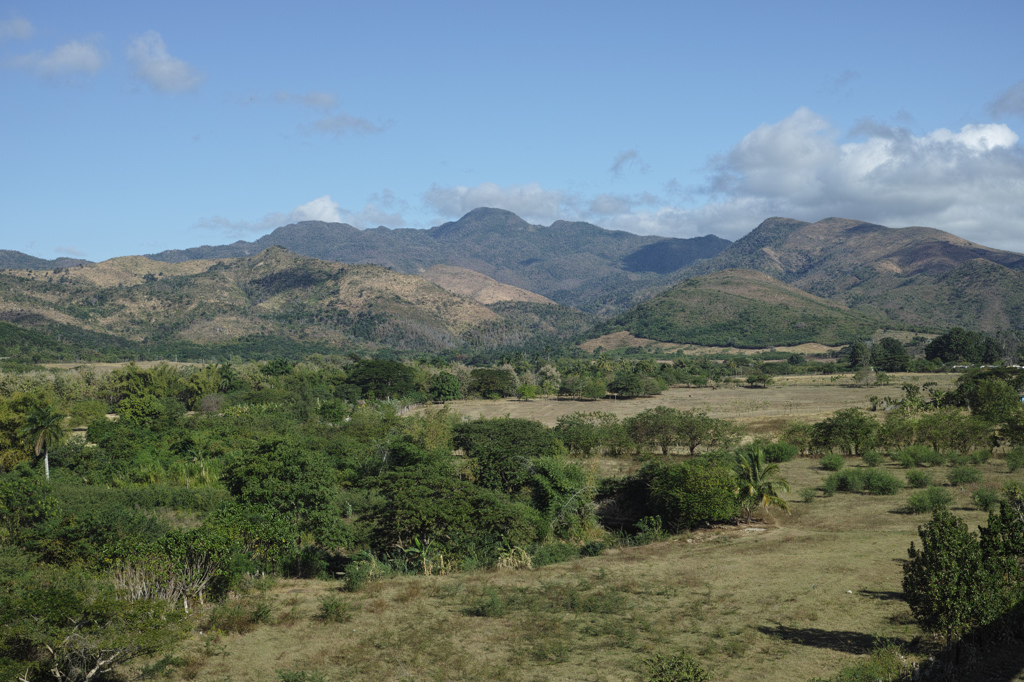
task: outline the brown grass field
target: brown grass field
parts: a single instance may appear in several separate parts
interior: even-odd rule
[[[788,497],[791,513],[780,512],[752,524],[706,528],[650,545],[605,550],[602,555],[530,570],[465,572],[441,576],[407,575],[371,583],[355,594],[341,591],[339,582],[279,580],[267,589],[235,597],[238,608],[253,608],[261,600],[271,605],[271,621],[240,635],[205,629],[180,649],[166,679],[255,681],[300,680],[640,680],[638,661],[651,654],[693,653],[721,682],[752,680],[767,682],[827,678],[869,652],[882,638],[901,644],[912,658],[925,656],[936,641],[921,634],[901,597],[902,562],[927,516],[903,513],[909,489],[891,497],[841,493],[801,503],[797,490],[820,485],[827,473],[812,459],[798,459],[780,466],[793,491]],[[800,379],[784,380],[770,389],[673,390],[650,400],[579,403],[568,401],[465,401],[452,406],[467,415],[520,415],[553,424],[558,415],[577,410],[608,410],[624,416],[658,404],[706,409],[715,416],[735,419],[765,433],[786,420],[814,421],[844,406],[867,407],[867,395],[897,395],[902,375],[890,387],[850,388]],[[1011,473],[998,455],[982,466],[983,482],[954,490],[953,509],[974,527],[987,518],[970,503],[977,484],[999,488],[1008,481],[1024,482],[1024,472]],[[323,597],[340,599],[348,613],[340,622],[324,622],[317,617]],[[1022,680],[1020,652],[1007,652],[1015,672],[990,679]],[[591,461],[600,469],[630,469],[630,463]],[[884,466],[902,479],[904,471],[888,462]],[[847,466],[864,466],[860,459],[850,459]],[[936,481],[944,481],[944,472],[935,470]]]

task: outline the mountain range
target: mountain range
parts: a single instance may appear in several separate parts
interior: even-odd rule
[[[671,342],[754,347],[814,342],[833,344],[864,338],[885,327],[938,332],[956,325],[989,332],[1024,329],[1024,255],[988,248],[935,229],[921,227],[893,228],[834,217],[814,223],[771,217],[735,243],[713,236],[679,240],[606,230],[587,223],[559,221],[549,226],[532,225],[506,210],[480,208],[455,221],[426,230],[376,228],[362,231],[342,223],[304,222],[282,227],[255,241],[118,258],[96,264],[71,259],[43,260],[12,251],[0,251],[0,355],[8,348],[62,350],[50,340],[63,338],[65,350],[100,346],[148,352],[218,348],[223,352],[261,352],[279,342],[291,348],[325,351],[362,346],[428,351],[478,349],[557,343],[624,330],[641,337]]]
[[[295,253],[328,261],[385,265],[403,273],[419,275],[436,265],[456,266],[480,273],[499,282],[535,292],[558,303],[603,316],[629,308],[649,288],[669,284],[671,274],[688,265],[723,251],[731,242],[712,235],[689,239],[643,236],[621,231],[607,230],[588,223],[558,221],[549,226],[531,225],[510,211],[479,207],[458,220],[425,230],[379,228],[360,230],[346,224],[309,221],[281,227],[253,242],[240,241],[224,246],[208,246],[150,254],[150,259],[167,262],[249,256],[276,245]]]

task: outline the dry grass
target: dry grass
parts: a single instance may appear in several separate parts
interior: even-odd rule
[[[532,569],[483,571],[442,576],[401,576],[374,583],[359,593],[342,595],[337,582],[283,580],[265,597],[275,610],[268,622],[245,634],[198,633],[177,655],[183,664],[169,679],[278,681],[277,671],[312,670],[333,680],[637,680],[639,658],[655,653],[690,652],[715,673],[718,682],[758,679],[767,682],[825,678],[871,651],[879,637],[900,642],[916,656],[926,655],[933,640],[921,634],[900,597],[903,560],[925,517],[903,513],[910,489],[891,497],[841,493],[801,503],[797,490],[818,487],[827,475],[812,458],[781,464],[783,476],[791,483],[790,514],[779,512],[756,523],[705,528],[652,545],[609,549],[600,556]],[[677,389],[662,397],[639,401],[607,402],[621,415],[657,404],[705,407],[718,416],[763,421],[771,406],[750,411],[743,402],[777,394],[793,404],[788,418],[812,419],[838,407],[867,404],[867,394],[899,394],[899,388],[852,389],[799,378],[764,391],[742,389],[711,391]],[[546,401],[471,401],[454,406],[467,413],[515,414],[553,423],[558,413],[597,408],[593,403]],[[981,466],[984,478],[977,484],[954,490],[954,510],[975,527],[987,518],[971,505],[971,495],[978,486],[1000,487],[1010,480],[1024,482],[1024,472],[1009,474],[1004,460],[994,459]],[[319,605],[330,595],[348,600],[351,619],[333,624],[317,616]],[[594,458],[584,462],[602,475],[622,474],[638,465],[629,459]],[[882,465],[902,479],[904,471],[889,463]]]
[[[810,422],[820,421],[837,410],[852,407],[868,408],[870,395],[900,397],[904,394],[899,386],[905,381],[915,382],[936,381],[940,388],[950,388],[959,375],[927,374],[895,374],[888,386],[854,387],[850,375],[777,377],[775,385],[765,389],[753,389],[744,387],[718,388],[670,388],[661,395],[643,399],[583,401],[548,398],[526,401],[511,398],[502,400],[469,400],[450,403],[452,409],[471,418],[484,417],[492,418],[506,415],[537,420],[549,426],[555,425],[558,418],[577,411],[600,411],[613,413],[622,418],[632,416],[644,410],[661,405],[685,410],[694,409],[706,411],[710,416],[734,420],[738,423],[763,430],[765,422],[770,425],[792,420]]]
[[[651,545],[607,550],[601,556],[530,570],[478,572],[439,576],[406,576],[375,583],[372,590],[341,596],[336,582],[281,580],[266,598],[275,606],[270,625],[261,625],[246,634],[199,633],[178,655],[187,663],[169,679],[276,681],[276,670],[315,670],[332,680],[635,680],[637,659],[651,653],[692,652],[722,681],[757,679],[772,682],[825,677],[870,651],[878,638],[890,638],[920,652],[919,632],[900,597],[903,558],[924,517],[901,513],[909,491],[890,497],[842,493],[805,504],[790,494],[792,514],[779,513],[761,524],[713,527]],[[814,460],[802,459],[781,465],[794,490],[820,484],[825,475]],[[316,617],[324,597],[339,595],[350,601],[352,618],[339,624]],[[1009,479],[1024,481],[1024,473],[1008,474],[1002,459],[983,464],[984,484],[1000,486]],[[985,515],[970,507],[971,488],[955,490],[955,508],[972,526],[984,522]]]

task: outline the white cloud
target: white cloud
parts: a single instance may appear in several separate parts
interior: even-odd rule
[[[732,240],[741,237],[771,215],[814,221],[833,216],[864,220],[894,227],[917,225],[934,227],[992,247],[1024,251],[1024,154],[1018,134],[1007,125],[992,123],[968,124],[955,131],[944,128],[916,135],[905,129],[862,120],[849,134],[835,128],[814,112],[803,107],[781,121],[757,127],[725,153],[710,160],[706,184],[688,196],[670,182],[664,198],[645,193],[634,195],[600,194],[584,199],[533,184],[505,187],[487,183],[472,187],[432,187],[423,199],[443,217],[457,217],[479,206],[503,207],[536,222],[549,223],[556,219],[585,219],[603,227],[640,233],[687,237],[713,233]],[[688,206],[672,205],[683,200]]]
[[[543,189],[538,183],[502,187],[494,183],[483,183],[474,187],[459,186],[449,187],[433,186],[423,195],[423,200],[441,216],[447,218],[459,218],[475,208],[482,207],[500,208],[511,211],[528,221],[537,222],[550,222],[563,218],[569,218],[577,214],[575,198],[559,191]]]
[[[989,109],[993,116],[997,117],[1016,116],[1024,119],[1024,81],[1020,81],[1009,88],[990,104]]]
[[[274,95],[274,100],[279,103],[297,103],[312,109],[323,110],[327,111],[333,108],[337,105],[337,97],[329,93],[317,91],[312,91],[302,94],[298,94],[284,91],[286,92],[279,92]]]
[[[943,128],[918,137],[903,129],[860,125],[856,131],[866,135],[862,140],[840,143],[840,132],[810,110],[802,108],[778,123],[761,126],[742,139],[732,150],[712,162],[708,185],[711,201],[688,215],[709,231],[735,238],[772,214],[814,221],[829,216],[862,219],[891,226],[924,225],[943,229],[988,245],[1019,248],[1020,216],[1024,214],[1024,157],[1017,134],[1004,124],[969,124],[954,132]]]
[[[289,222],[312,221],[335,222],[340,222],[339,204],[334,202],[328,194],[315,199],[292,210],[288,217]]]
[[[193,227],[223,232],[225,235],[237,238],[250,238],[267,233],[281,226],[304,221],[319,221],[335,223],[347,223],[359,228],[382,226],[401,227],[406,223],[399,209],[405,208],[405,203],[397,199],[389,189],[371,197],[369,202],[360,210],[354,211],[343,208],[328,195],[321,196],[297,207],[287,213],[277,212],[268,213],[257,221],[233,221],[219,216],[199,221]]]
[[[339,137],[349,133],[364,134],[373,134],[383,132],[394,125],[393,121],[387,121],[381,124],[376,124],[364,118],[354,116],[344,113],[340,113],[322,118],[314,122],[311,127],[314,132],[324,133]]]
[[[53,250],[60,254],[71,257],[78,258],[84,258],[86,254],[82,251],[74,247],[70,246],[64,246],[62,247],[57,247]]]
[[[34,33],[34,28],[30,22],[22,18],[15,18],[8,20],[0,21],[0,42],[12,39],[24,40],[30,38]]]
[[[649,169],[648,165],[640,156],[636,149],[630,149],[619,152],[614,159],[610,170],[614,176],[619,177],[628,168],[634,168],[638,170],[642,173],[646,173]]]
[[[146,82],[157,91],[175,93],[195,90],[203,80],[203,75],[185,62],[170,55],[160,34],[155,31],[150,30],[130,42],[127,49],[127,55],[135,70],[135,75]]]
[[[104,55],[94,43],[73,40],[56,48],[48,53],[37,52],[12,58],[6,62],[8,66],[23,69],[43,77],[61,77],[81,74],[90,75],[100,70],[104,64]]]

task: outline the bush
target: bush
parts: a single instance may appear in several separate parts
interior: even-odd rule
[[[843,455],[838,453],[829,453],[820,460],[820,464],[821,468],[830,471],[837,471],[845,465],[845,459]]]
[[[863,455],[863,459],[866,465],[870,467],[876,467],[884,461],[884,457],[882,454],[875,451],[868,451]]]
[[[822,488],[827,496],[833,495],[836,491],[849,492],[859,492],[864,489],[866,478],[865,472],[857,469],[847,469],[831,473],[823,484]]]
[[[667,655],[657,654],[641,659],[640,666],[644,682],[709,682],[712,678],[711,674],[691,655],[684,653],[673,655]]]
[[[896,476],[887,471],[875,469],[869,469],[865,474],[864,488],[871,494],[876,495],[894,495],[905,487],[903,484]]]
[[[799,448],[788,443],[782,442],[767,444],[763,449],[766,462],[771,463],[778,463],[792,461],[799,453]]]
[[[991,449],[979,449],[972,453],[970,459],[971,463],[975,465],[981,465],[986,463],[991,459],[993,454]]]
[[[350,621],[356,608],[351,602],[336,595],[320,596],[320,607],[317,615],[318,619],[324,622],[337,623],[342,623]]]
[[[909,510],[913,513],[928,513],[948,508],[953,500],[953,494],[944,488],[936,486],[932,486],[924,490],[920,490],[910,495],[907,505]]]
[[[531,556],[532,566],[539,567],[569,561],[576,558],[580,555],[579,549],[575,545],[561,542],[544,543],[536,548]]]
[[[991,512],[995,511],[1000,501],[1000,497],[997,491],[990,488],[979,488],[972,496],[972,500],[977,508],[985,512]]]
[[[972,483],[977,483],[981,478],[981,473],[977,468],[967,465],[954,466],[948,473],[947,477],[950,484],[954,486],[961,486]]]
[[[669,528],[676,531],[691,528],[703,523],[729,521],[737,515],[739,508],[734,492],[735,486],[732,471],[723,467],[698,461],[672,465],[655,464],[645,467],[639,475],[646,481],[648,489],[648,507],[653,515],[658,515]]]
[[[1015,472],[1019,469],[1024,468],[1024,446],[1017,445],[1004,456],[1010,472]]]
[[[814,488],[806,487],[798,491],[799,496],[804,503],[810,503],[817,497],[817,492]]]
[[[907,472],[906,476],[907,480],[907,486],[913,488],[926,488],[932,484],[932,476],[930,472],[915,469]]]

